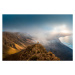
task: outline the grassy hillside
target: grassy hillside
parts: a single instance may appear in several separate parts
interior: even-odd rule
[[[3,32],[3,58],[7,57],[7,56],[18,52],[24,49],[26,49],[26,47],[33,44],[32,40],[31,42],[31,37],[24,34],[21,34],[17,32],[16,33],[12,32]]]

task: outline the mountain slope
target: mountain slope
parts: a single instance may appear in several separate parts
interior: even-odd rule
[[[33,40],[33,36],[32,38],[31,36],[27,34],[23,34],[18,32],[3,32],[3,58],[6,58],[10,56],[12,57],[8,59],[10,59],[15,60],[13,59],[18,60],[31,60],[29,58],[28,56],[33,57],[29,55],[31,54],[32,56],[33,54],[36,55],[40,56],[41,57],[37,60],[48,60],[43,58],[46,58],[44,57],[42,58],[41,52],[43,55],[43,52],[46,57],[47,59],[47,53],[50,51],[55,54],[54,57],[55,55],[61,59],[59,60],[73,60],[73,50],[68,47],[62,43],[61,43],[59,39],[58,38],[60,37],[54,37],[51,39],[49,39],[47,45],[44,45],[44,47],[40,44],[38,44],[32,45],[34,44],[32,40]],[[22,53],[23,54],[24,53],[26,56],[25,51],[27,54],[27,56],[28,58],[25,58],[24,56],[24,59]],[[34,45],[34,49],[32,48]],[[42,52],[43,49],[45,51]],[[44,49],[45,46],[46,50]],[[31,52],[28,51],[31,50]],[[20,57],[18,56],[22,56],[22,57]],[[22,52],[23,50],[24,52]],[[51,60],[50,58],[49,60]],[[42,48],[39,48],[40,47]],[[35,49],[37,50],[34,50]]]
[[[30,36],[17,32],[3,32],[3,58],[4,58],[9,55],[16,53],[24,49],[29,45],[32,45],[34,43],[30,40],[32,40]]]
[[[57,57],[51,52],[49,51],[48,53],[46,50],[41,44],[35,44],[30,46],[29,46],[24,50],[18,53],[11,55],[4,59],[5,60],[61,60]]]

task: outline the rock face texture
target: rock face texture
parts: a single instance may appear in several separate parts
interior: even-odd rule
[[[34,44],[34,45],[27,47],[25,51],[24,51],[22,55],[21,53],[20,59],[23,60],[61,60],[57,57],[51,52],[49,51],[48,53],[46,50],[41,44]]]

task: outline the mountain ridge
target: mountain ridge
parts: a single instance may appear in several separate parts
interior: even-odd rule
[[[40,44],[34,44],[30,46],[29,46],[24,50],[20,52],[9,56],[3,59],[6,60],[19,60],[23,61],[21,60],[25,61],[23,60],[28,61],[34,61],[32,60],[37,61],[35,60],[41,61],[46,60],[46,61],[50,60],[51,61],[56,61],[61,59],[57,57],[53,54],[53,53],[49,51],[48,53],[45,48]]]
[[[11,32],[3,32],[3,59],[11,55],[24,51],[26,49],[27,49],[28,46],[33,46],[31,45],[37,44],[33,42],[33,37],[31,37],[31,36],[27,34],[25,35],[18,32],[13,32],[15,33]],[[54,38],[56,37],[52,38],[50,41],[49,39],[47,45],[43,45],[46,49],[47,52],[51,51],[54,55],[55,53],[55,57],[56,55],[59,59],[60,57],[60,60],[73,60],[73,56],[72,53],[73,55],[73,50],[68,47],[62,43],[61,42],[58,37]],[[16,56],[15,54],[13,57]],[[38,44],[39,46],[39,43]]]

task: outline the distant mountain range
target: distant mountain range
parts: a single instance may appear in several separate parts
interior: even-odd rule
[[[47,45],[43,45],[43,47],[41,44],[37,43],[37,44],[33,42],[33,37],[26,33],[25,34],[17,32],[3,32],[3,60],[72,60],[73,58],[73,50],[61,43],[59,39],[54,37],[54,38],[51,39]]]

